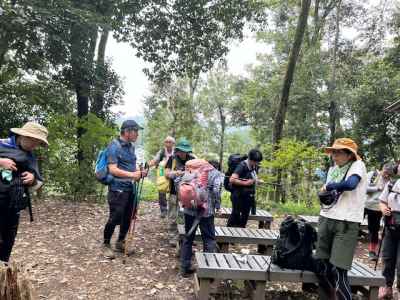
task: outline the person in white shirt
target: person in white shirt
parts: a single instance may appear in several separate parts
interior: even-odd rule
[[[158,151],[154,158],[150,161],[149,166],[152,167],[154,166],[158,168],[157,172],[159,172],[158,176],[164,176],[165,166],[170,157],[174,154],[175,140],[172,136],[167,136],[164,140],[164,147]],[[167,214],[168,207],[167,202],[167,194],[163,191],[159,191],[159,195],[160,217],[165,218]]]
[[[383,235],[382,255],[383,267],[382,274],[386,280],[386,287],[380,287],[378,299],[392,299],[393,293],[392,287],[394,282],[396,270],[397,270],[397,289],[400,289],[400,179],[387,182],[383,191],[379,197],[380,203],[380,207],[385,219],[385,227]],[[399,172],[399,165],[394,163],[392,169],[394,174],[400,175]]]
[[[377,261],[378,257],[377,252],[379,241],[379,232],[381,224],[382,214],[380,208],[379,202],[380,202],[379,198],[385,186],[390,180],[390,178],[393,174],[393,167],[390,163],[382,166],[381,171],[375,170],[368,172],[367,177],[368,186],[367,189],[367,198],[365,204],[364,216],[367,216],[368,224],[369,242],[368,246],[369,254],[369,259],[372,261]]]
[[[320,299],[351,299],[351,291],[347,276],[347,272],[351,267],[357,241],[360,223],[363,221],[364,207],[367,185],[367,173],[365,165],[357,153],[358,147],[354,141],[348,138],[341,138],[336,140],[332,146],[325,148],[325,152],[330,155],[335,164],[328,171],[326,183],[321,190],[323,192],[331,192],[333,196],[334,201],[328,206],[322,203],[318,227],[318,238],[316,256],[324,264],[327,271],[325,276],[320,276]]]

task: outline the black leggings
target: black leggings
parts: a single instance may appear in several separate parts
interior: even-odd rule
[[[320,295],[320,299],[325,300],[333,299],[342,300],[352,300],[351,288],[349,283],[347,273],[349,271],[337,267],[332,265],[329,261],[325,261],[325,276],[319,276],[319,284],[320,288],[319,291]]]
[[[364,214],[365,215],[367,215],[368,221],[369,242],[369,246],[368,247],[370,252],[377,252],[377,250],[379,242],[379,233],[382,214],[380,211],[376,211],[368,209],[365,209]]]

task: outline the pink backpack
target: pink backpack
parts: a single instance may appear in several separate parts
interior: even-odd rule
[[[209,172],[215,168],[205,160],[201,159],[194,159],[187,162],[185,166],[185,173],[181,180],[179,185],[178,198],[181,204],[185,208],[196,209],[204,211],[208,208],[207,205],[209,193],[208,190],[208,178]]]

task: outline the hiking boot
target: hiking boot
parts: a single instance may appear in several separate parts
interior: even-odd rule
[[[161,211],[160,213],[160,217],[161,219],[165,219],[167,215],[167,211]]]
[[[181,268],[180,275],[185,278],[187,278],[191,276],[192,274],[196,272],[196,270],[192,268]]]
[[[112,249],[110,244],[103,244],[102,248],[102,252],[104,257],[111,260],[114,259],[115,259],[115,255],[113,250]]]
[[[378,299],[380,300],[393,299],[393,292],[392,287],[380,287],[378,295]]]
[[[119,253],[124,253],[125,251],[125,240],[119,240],[115,243],[115,247],[116,251],[121,252]]]
[[[378,257],[374,251],[370,251],[368,255],[368,259],[371,261],[377,261],[378,259]]]

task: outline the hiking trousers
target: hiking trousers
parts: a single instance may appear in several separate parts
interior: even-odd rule
[[[382,212],[369,209],[365,208],[364,213],[364,215],[367,215],[368,223],[369,242],[369,246],[368,247],[370,252],[374,252],[377,253],[379,241],[379,233],[382,216]]]
[[[167,194],[163,192],[159,192],[159,202],[160,212],[162,213],[166,213],[168,208],[167,201]]]
[[[177,196],[178,195],[170,194],[168,200],[168,237],[170,242],[177,242],[178,238],[177,221],[178,210],[179,208]]]
[[[129,230],[130,225],[134,206],[134,191],[112,191],[110,190],[108,194],[108,201],[110,214],[104,230],[104,243],[109,244],[113,234],[116,226],[119,225],[120,229],[118,240],[121,241],[125,240],[125,238]]]
[[[382,274],[385,278],[386,282],[386,286],[392,287],[394,282],[395,277],[395,273],[397,273],[398,282],[396,283],[398,288],[400,285],[400,229],[390,229],[389,227],[385,227],[385,230],[382,249],[382,255],[383,267]]]
[[[0,208],[0,261],[8,262],[12,251],[17,233],[19,223],[19,219],[20,215],[19,212],[14,212],[9,210],[6,204],[5,206],[1,205]],[[7,200],[5,203],[9,203]]]
[[[254,192],[245,192],[237,190],[234,190],[231,194],[232,210],[231,214],[228,220],[227,225],[229,227],[240,227],[244,228],[246,227],[251,208],[254,204]]]
[[[193,242],[195,238],[197,227],[200,227],[201,236],[203,241],[203,252],[207,252],[211,253],[216,251],[215,230],[214,219],[213,215],[209,217],[202,217],[199,223],[189,236],[185,236],[182,246],[181,251],[181,266],[182,270],[187,270],[191,268],[192,250]],[[184,213],[185,229],[185,233],[189,232],[196,218],[196,217]]]

